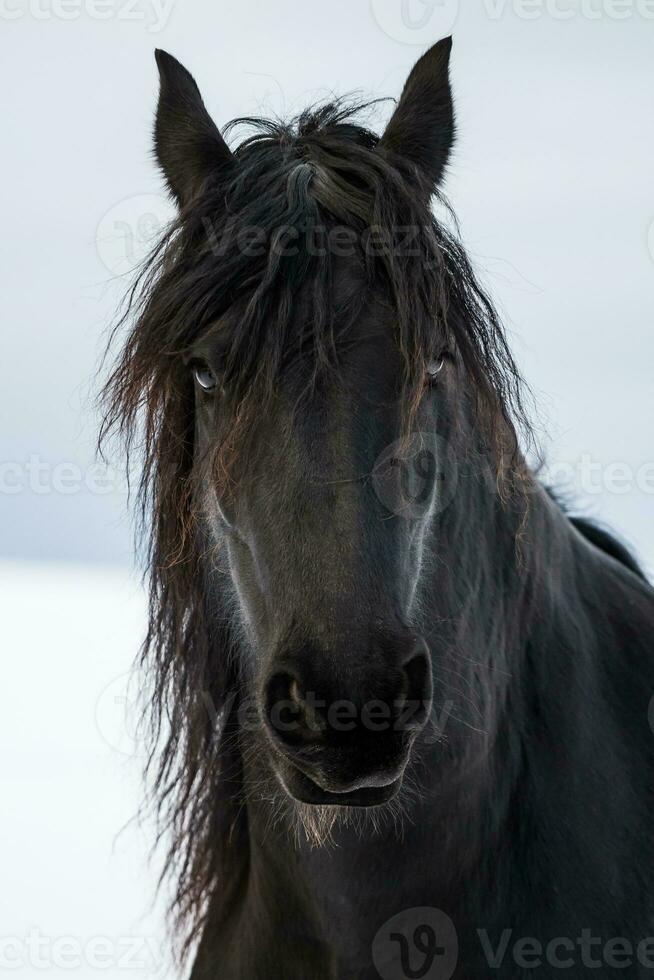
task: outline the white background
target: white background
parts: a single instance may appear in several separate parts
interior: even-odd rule
[[[610,522],[654,566],[652,413],[654,345],[652,314],[654,259],[651,98],[654,87],[654,3],[649,0],[432,0],[333,0],[323,4],[287,0],[211,3],[194,0],[61,0],[0,0],[2,157],[1,211],[3,353],[1,398],[0,589],[4,674],[0,697],[0,729],[4,749],[0,937],[11,940],[2,969],[16,957],[15,977],[142,976],[163,964],[162,906],[151,907],[156,871],[144,863],[152,831],[131,826],[113,840],[140,803],[139,759],[123,721],[123,682],[142,632],[144,603],[133,567],[124,493],[115,483],[105,493],[92,466],[97,420],[93,408],[94,370],[130,268],[151,232],[169,213],[151,157],[150,136],[157,84],[153,48],[164,47],[190,67],[219,126],[235,115],[293,111],[333,90],[397,96],[412,63],[430,42],[454,32],[452,71],[460,134],[447,185],[473,259],[503,312],[517,357],[538,399],[540,436],[553,474],[567,485],[580,510]],[[111,944],[107,968],[68,965],[55,941],[70,938],[89,956],[98,936]],[[135,970],[124,940],[156,938],[160,957]]]

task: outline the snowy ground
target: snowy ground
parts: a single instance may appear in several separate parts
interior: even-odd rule
[[[0,688],[0,738],[5,749],[2,768],[2,887],[0,895],[0,973],[22,978],[164,977],[167,968],[161,903],[153,905],[156,871],[145,862],[152,834],[133,823],[120,833],[140,803],[140,762],[125,701],[126,677],[144,627],[144,593],[126,571],[54,564],[0,563],[0,612],[3,641],[3,682]]]

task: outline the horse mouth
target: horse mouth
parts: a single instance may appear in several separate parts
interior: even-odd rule
[[[354,788],[342,791],[329,790],[321,786],[310,777],[293,765],[283,776],[278,776],[286,792],[298,802],[320,806],[367,807],[380,806],[390,801],[398,792],[402,783],[403,773],[393,777],[389,777],[389,781],[374,785],[361,785]]]

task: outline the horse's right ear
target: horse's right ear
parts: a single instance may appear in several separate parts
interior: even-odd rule
[[[454,111],[449,76],[449,64],[453,38],[447,37],[432,46],[416,63],[407,80],[397,106],[380,141],[380,147],[391,151],[414,165],[421,178],[427,180],[430,192],[439,185],[443,177],[455,137]]]
[[[186,205],[194,196],[210,173],[230,167],[234,158],[218,129],[206,110],[197,85],[191,74],[172,56],[163,50],[157,49],[155,55],[160,77],[160,91],[155,123],[154,138],[156,157],[170,190],[180,206]]]

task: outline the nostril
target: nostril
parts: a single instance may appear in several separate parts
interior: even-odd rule
[[[266,719],[274,735],[281,741],[290,745],[304,744],[319,739],[325,730],[327,724],[308,697],[297,677],[286,671],[278,671],[269,680],[266,686],[265,704],[266,708]]]
[[[295,687],[299,687],[299,682],[293,675],[285,671],[278,671],[269,678],[266,685],[266,696],[267,704],[281,700],[291,700],[291,690]]]
[[[421,638],[415,644],[409,657],[402,666],[405,679],[402,705],[403,727],[409,730],[415,730],[423,727],[431,710],[432,694],[432,676],[431,665],[427,643]]]
[[[302,704],[303,698],[299,683],[296,678],[292,678],[289,685],[289,697],[293,704],[299,708]]]
[[[299,682],[293,675],[284,671],[278,671],[270,677],[267,683],[265,700],[266,718],[272,729],[280,736],[297,725],[301,711],[301,702]]]

